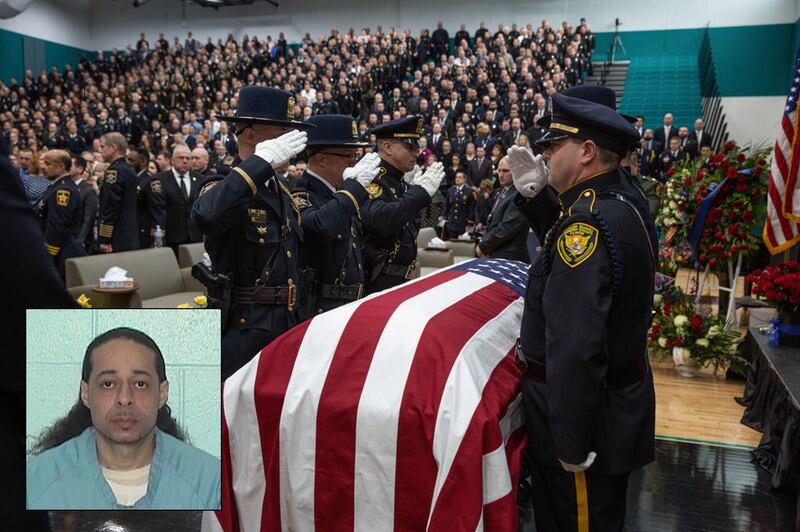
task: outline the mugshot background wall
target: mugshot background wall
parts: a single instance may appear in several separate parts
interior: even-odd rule
[[[81,366],[86,347],[99,334],[119,326],[126,326],[141,330],[153,338],[161,349],[166,363],[167,377],[170,383],[169,404],[175,417],[187,431],[194,446],[220,457],[220,342],[219,318],[217,310],[27,310],[27,419],[26,432],[28,450],[43,429],[68,411],[78,398]]]

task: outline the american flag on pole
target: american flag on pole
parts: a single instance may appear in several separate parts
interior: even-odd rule
[[[516,501],[520,459],[526,445],[518,370],[513,347],[520,327],[527,274],[525,263],[495,259],[473,259],[314,317],[281,336],[223,384],[222,510],[203,514],[203,531],[271,531],[514,530],[518,527]]]
[[[800,165],[800,145],[798,145],[798,135],[800,127],[797,115],[797,100],[800,95],[800,50],[798,50],[793,72],[791,86],[788,93],[781,121],[781,129],[775,144],[770,180],[768,186],[767,209],[763,238],[768,249],[773,254],[786,250],[800,240],[800,227],[797,222],[800,221],[800,188],[798,188],[798,172]]]

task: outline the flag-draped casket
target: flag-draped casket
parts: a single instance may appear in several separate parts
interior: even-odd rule
[[[520,458],[525,446],[518,367],[513,348],[519,332],[527,274],[525,263],[476,258],[314,317],[281,336],[223,384],[223,510],[204,514],[203,530],[260,531],[516,530],[517,523],[516,496]]]

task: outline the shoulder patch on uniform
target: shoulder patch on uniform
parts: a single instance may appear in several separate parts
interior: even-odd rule
[[[215,179],[207,182],[202,186],[198,195],[198,197],[202,196],[203,194],[207,192],[215,186],[220,183],[221,179]]]
[[[558,239],[557,246],[558,253],[564,263],[572,268],[576,267],[588,259],[595,252],[598,242],[599,234],[598,229],[589,224],[580,222],[576,222],[569,225],[561,234]]]
[[[291,195],[293,201],[296,207],[300,210],[311,207],[311,203],[309,199],[309,195],[308,192],[293,192]]]
[[[107,169],[104,178],[105,183],[109,184],[113,184],[117,182],[117,176],[118,174],[116,169]]]
[[[366,186],[366,190],[371,198],[369,199],[375,199],[382,195],[383,190],[380,184],[373,182]]]
[[[160,180],[156,179],[155,179],[150,182],[150,185],[152,192],[157,193],[162,193],[162,188]]]
[[[56,191],[56,201],[57,205],[63,207],[67,207],[69,202],[70,194],[70,190],[60,189]]]

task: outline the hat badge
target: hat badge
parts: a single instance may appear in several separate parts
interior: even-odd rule
[[[352,123],[352,134],[354,139],[357,139],[358,137],[358,130],[357,125],[355,120],[353,120]]]
[[[422,117],[421,116],[418,120],[416,130],[417,135],[422,135],[423,133],[423,125],[424,121]]]
[[[287,117],[288,119],[292,119],[294,118],[294,114],[295,98],[293,97],[289,97],[287,101]]]

